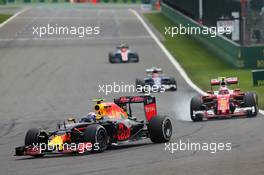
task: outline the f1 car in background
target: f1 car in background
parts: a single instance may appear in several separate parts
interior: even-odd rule
[[[176,91],[177,89],[177,84],[175,79],[174,78],[163,75],[163,71],[161,68],[153,67],[154,68],[146,69],[146,71],[147,77],[143,79],[136,79],[136,85],[138,92],[144,92],[148,91],[153,92],[159,92],[172,91]]]
[[[238,84],[238,77],[220,77],[217,79],[211,79],[211,90],[207,91],[208,94],[203,96],[196,96],[191,99],[190,109],[191,119],[194,121],[201,121],[204,119],[221,118],[240,117],[242,116],[253,117],[257,116],[258,112],[258,98],[256,93],[248,92],[242,92],[238,87],[233,90],[229,90],[228,86]],[[220,88],[217,90],[213,90],[213,86],[217,86]]]
[[[67,123],[59,124],[57,129],[54,131],[49,131],[42,129],[33,128],[28,130],[25,137],[25,145],[16,148],[16,156],[22,156],[26,155],[33,156],[42,156],[48,154],[61,153],[59,154],[72,153],[82,153],[90,151],[95,152],[103,152],[111,145],[117,145],[123,143],[136,141],[141,139],[150,138],[152,142],[157,143],[167,142],[170,140],[172,133],[172,125],[168,116],[163,116],[157,115],[156,105],[156,101],[155,97],[149,96],[134,96],[132,97],[121,97],[113,101],[115,102],[104,102],[101,100],[96,100],[97,102],[94,107],[95,112],[90,113],[78,122],[74,119],[69,119]],[[131,106],[132,103],[144,103],[145,116],[146,120],[140,120],[132,115]]]
[[[109,53],[109,62],[112,63],[135,63],[139,62],[139,57],[137,53],[133,52],[130,49],[129,51],[129,46],[125,44],[122,44],[116,47],[116,51],[112,52]]]

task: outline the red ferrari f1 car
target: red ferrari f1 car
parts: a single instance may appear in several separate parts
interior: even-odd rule
[[[204,119],[223,118],[238,117],[245,116],[249,117],[253,117],[257,116],[258,112],[258,98],[256,93],[247,92],[243,92],[238,88],[233,89],[235,90],[231,90],[227,87],[234,84],[238,84],[238,77],[220,77],[217,79],[211,79],[211,90],[207,91],[208,94],[203,96],[196,96],[191,99],[190,110],[191,119],[196,122],[197,121],[201,121]],[[213,86],[217,86],[220,88],[217,90],[213,90]]]
[[[157,115],[156,105],[156,101],[155,97],[149,96],[134,96],[132,97],[121,97],[113,101],[115,102],[105,102],[101,99],[97,100],[94,109],[95,111],[90,113],[78,122],[72,118],[62,124],[58,124],[58,129],[53,131],[49,131],[42,129],[33,128],[28,130],[25,137],[25,145],[16,148],[16,156],[21,156],[25,155],[34,156],[42,156],[48,154],[61,153],[59,154],[72,153],[97,152],[103,152],[111,145],[115,145],[147,138],[150,138],[152,142],[157,143],[167,142],[170,140],[172,133],[172,125],[168,116],[161,116]],[[145,116],[146,120],[140,120],[132,115],[131,106],[132,103],[144,103]]]

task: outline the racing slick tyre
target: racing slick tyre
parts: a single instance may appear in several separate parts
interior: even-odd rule
[[[173,91],[177,91],[177,83],[175,79],[173,77],[171,80],[171,84],[176,86],[174,87],[172,87],[171,90]],[[175,87],[176,87],[176,88],[175,89]]]
[[[109,53],[109,62],[111,63],[115,63],[113,59],[112,53]]]
[[[139,57],[137,53],[134,54],[135,57],[134,62],[137,63],[139,62]]]
[[[190,108],[190,113],[192,121],[196,122],[201,121],[203,120],[203,116],[200,114],[193,116],[193,112],[196,111],[202,110],[202,101],[200,97],[201,96],[196,96],[191,99]]]
[[[41,144],[39,143],[46,143],[47,146],[48,142],[48,136],[43,134],[42,134],[40,130],[36,128],[32,128],[28,130],[25,137],[25,146],[36,146]],[[34,155],[34,157],[41,157],[45,155],[43,154],[38,154]],[[42,146],[44,146],[43,144]],[[40,137],[41,136],[43,137]]]
[[[136,88],[138,93],[144,93],[145,91],[144,86],[145,88],[145,82],[144,84],[143,80],[139,79],[136,79]]]
[[[28,130],[25,137],[25,146],[31,146],[35,145],[39,143],[38,139],[40,134],[40,130],[36,128],[32,128]]]
[[[150,120],[148,128],[150,134],[150,138],[153,143],[162,143],[167,142],[170,140],[172,133],[172,125],[170,119],[166,116],[155,116]]]
[[[107,132],[104,127],[98,124],[91,124],[93,125],[89,125],[85,130],[83,137],[83,141],[86,142],[90,142],[92,145],[92,149],[91,151],[96,153],[105,151],[107,149],[108,145],[108,136]]]
[[[133,63],[138,63],[139,61],[139,57],[137,53],[129,53],[128,56],[128,61],[126,62]]]
[[[253,117],[257,116],[258,112],[258,98],[257,94],[253,93],[246,93],[244,96],[243,100],[244,104],[244,107],[254,107],[254,111],[247,111],[247,117]]]

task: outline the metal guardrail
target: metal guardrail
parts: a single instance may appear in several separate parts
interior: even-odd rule
[[[227,39],[223,36],[219,35],[213,38],[208,35],[191,35],[196,39],[225,61],[229,63],[231,66],[240,68],[263,69],[264,67],[264,46],[242,46]],[[198,22],[176,10],[166,4],[162,3],[162,13],[171,20],[175,23],[175,25],[180,24],[184,26],[202,27]]]

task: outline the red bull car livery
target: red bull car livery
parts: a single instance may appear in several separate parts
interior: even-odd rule
[[[150,138],[152,142],[157,143],[167,142],[170,140],[172,133],[172,125],[168,116],[163,116],[157,115],[156,102],[155,97],[149,96],[127,96],[114,99],[114,102],[105,102],[101,99],[97,99],[94,108],[94,112],[90,112],[87,116],[83,117],[80,121],[76,122],[76,119],[72,118],[62,124],[58,124],[58,128],[56,130],[50,131],[43,129],[33,128],[28,130],[25,137],[25,145],[16,148],[16,156],[22,156],[26,155],[31,156],[40,156],[57,153],[61,154],[70,153],[99,152],[103,152],[110,146],[135,141],[142,139]],[[132,115],[131,104],[135,103],[143,103],[144,106],[145,120],[140,120]]]

